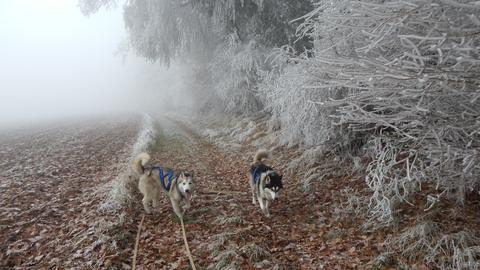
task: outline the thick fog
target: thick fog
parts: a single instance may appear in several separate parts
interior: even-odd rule
[[[121,43],[126,40],[121,9],[104,10],[89,17],[84,17],[77,6],[77,0],[0,0],[0,125],[29,122],[35,122],[39,120],[63,118],[76,115],[104,113],[114,111],[137,111],[154,108],[165,90],[164,86],[174,87],[177,82],[174,68],[168,70],[157,63],[150,63],[129,53],[124,59]]]

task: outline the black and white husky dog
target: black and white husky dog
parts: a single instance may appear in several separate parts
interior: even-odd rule
[[[252,203],[256,204],[256,199],[257,197],[261,209],[267,217],[270,217],[269,208],[270,203],[274,201],[278,197],[279,191],[283,188],[282,181],[282,175],[280,175],[271,168],[263,163],[263,159],[267,158],[269,156],[269,152],[263,149],[259,149],[256,153],[254,157],[253,163],[251,164],[249,176],[252,195]]]

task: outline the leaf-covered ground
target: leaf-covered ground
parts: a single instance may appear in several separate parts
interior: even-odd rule
[[[93,268],[99,256],[108,245],[103,245],[95,231],[98,224],[98,206],[104,198],[105,192],[103,186],[118,174],[129,155],[139,129],[139,117],[121,117],[114,119],[110,118],[79,120],[42,126],[5,131],[0,133],[0,269],[84,269]]]
[[[384,249],[383,244],[384,236],[380,234],[366,234],[362,230],[360,221],[341,219],[336,212],[343,198],[338,197],[336,190],[352,184],[352,179],[336,179],[324,182],[319,191],[307,194],[301,190],[300,179],[293,173],[285,173],[284,189],[278,202],[271,207],[272,218],[267,218],[261,214],[259,207],[252,205],[247,176],[247,170],[256,149],[249,146],[241,146],[221,149],[179,122],[163,119],[161,123],[163,132],[158,144],[153,148],[153,158],[158,164],[195,172],[196,192],[192,206],[186,217],[186,227],[188,239],[198,269],[368,269],[372,267],[371,261]],[[183,244],[179,222],[173,215],[169,201],[165,198],[159,210],[155,213],[146,217],[140,237],[137,265],[142,269],[188,269],[188,262]],[[270,163],[281,171],[294,154],[286,149],[278,149]],[[128,212],[132,222],[124,229],[131,231],[136,231],[143,212],[139,203],[135,209]],[[132,258],[123,258],[123,263],[129,264]]]
[[[158,118],[161,132],[150,151],[155,162],[163,166],[195,172],[196,190],[192,205],[185,218],[188,241],[198,269],[388,269],[389,258],[374,265],[374,259],[387,250],[383,244],[388,233],[366,233],[362,227],[364,220],[355,216],[355,202],[346,200],[363,181],[348,175],[315,182],[311,192],[304,192],[298,172],[286,170],[287,164],[300,154],[295,150],[278,148],[269,163],[284,174],[284,189],[279,199],[271,208],[272,218],[265,218],[257,205],[252,205],[247,176],[248,167],[256,149],[250,145],[217,144],[199,135],[182,122],[166,118]],[[0,138],[0,268],[35,269],[127,269],[131,268],[135,238],[143,212],[140,193],[133,196],[139,200],[119,213],[103,210],[100,206],[106,201],[109,184],[126,168],[139,127],[139,118],[129,117],[122,120],[101,119],[5,133]],[[136,269],[189,269],[178,219],[172,213],[170,203],[165,196],[159,209],[151,215],[146,216],[140,236]],[[423,265],[418,265],[417,269],[429,269]]]

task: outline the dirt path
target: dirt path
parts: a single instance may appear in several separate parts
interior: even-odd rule
[[[342,180],[336,179],[337,183],[325,181],[325,186],[315,193],[308,195],[301,191],[299,181],[294,175],[285,175],[284,190],[278,202],[271,207],[272,218],[267,218],[261,214],[258,206],[252,206],[246,172],[255,150],[248,146],[232,149],[221,149],[197,134],[180,122],[162,118],[160,122],[164,131],[163,137],[153,151],[153,159],[163,166],[171,166],[179,170],[195,171],[196,191],[192,209],[187,212],[186,223],[187,234],[193,256],[199,269],[360,269],[371,268],[367,264],[379,246],[372,243],[383,242],[382,236],[364,235],[360,229],[361,224],[353,220],[338,220],[335,214],[337,203],[332,191]],[[141,236],[138,263],[143,269],[188,269],[188,262],[182,240],[180,225],[172,213],[169,202],[165,198],[161,207],[154,215],[147,216]],[[282,169],[282,162],[289,159],[289,152],[280,150],[272,161],[274,168]],[[130,228],[135,231],[142,213],[141,209],[132,214],[135,218]]]
[[[79,120],[67,123],[57,123],[49,126],[5,132],[0,135],[0,269],[92,269],[96,264],[97,255],[104,248],[94,232],[98,219],[97,209],[104,196],[102,186],[113,179],[121,169],[120,164],[124,164],[129,155],[139,129],[139,117],[123,117]]]
[[[113,181],[119,173],[124,171],[139,128],[139,119],[120,120],[104,119],[0,135],[0,269],[130,269],[135,237],[143,211],[140,194],[136,203],[120,212],[102,212],[99,207],[108,195],[107,183]],[[162,132],[151,150],[152,158],[160,165],[194,172],[197,190],[185,219],[188,241],[198,269],[370,269],[369,261],[382,249],[383,236],[363,234],[359,221],[337,219],[341,199],[335,190],[351,184],[350,179],[326,179],[313,193],[307,194],[300,190],[300,179],[294,174],[285,174],[284,190],[279,199],[271,208],[272,218],[266,218],[257,206],[252,205],[246,172],[256,149],[250,146],[220,147],[199,135],[182,122],[163,117],[158,117]],[[136,269],[189,269],[179,222],[172,212],[170,202],[165,197],[155,213],[146,217],[141,235]],[[294,155],[287,149],[277,149],[270,163],[281,172]]]

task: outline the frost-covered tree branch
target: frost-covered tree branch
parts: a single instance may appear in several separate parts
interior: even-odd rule
[[[370,203],[373,215],[387,222],[392,219],[394,206],[400,202],[408,203],[409,195],[423,187],[431,187],[439,193],[446,191],[449,197],[463,203],[466,191],[476,188],[479,184],[480,168],[478,164],[480,141],[479,131],[480,127],[480,78],[480,28],[477,5],[470,1],[354,1],[344,0],[340,1],[319,1],[313,11],[303,16],[303,22],[296,32],[301,36],[306,36],[314,40],[315,48],[305,57],[290,57],[288,67],[263,88],[266,99],[273,101],[268,107],[285,128],[285,139],[290,142],[300,141],[309,145],[324,144],[334,137],[334,141],[350,140],[367,135],[369,139],[365,145],[372,160],[368,167],[366,181],[372,192]],[[339,136],[349,132],[353,132],[353,136]]]

